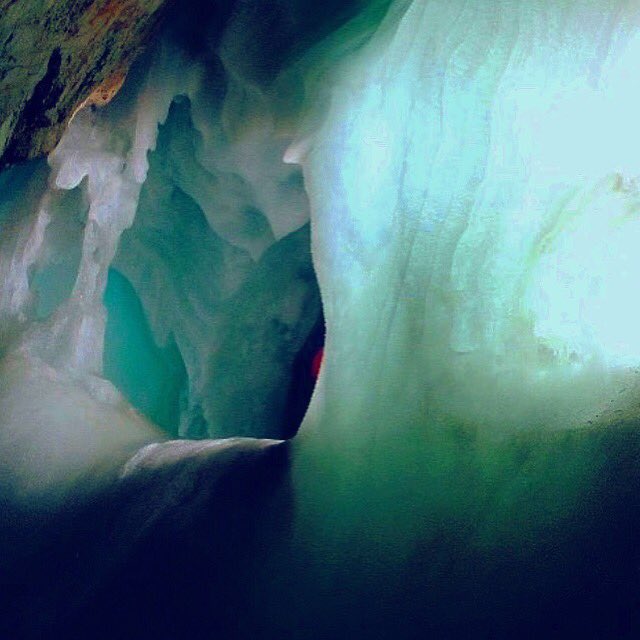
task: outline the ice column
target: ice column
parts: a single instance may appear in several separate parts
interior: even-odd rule
[[[72,216],[75,212],[55,209],[51,204],[60,200],[64,191],[81,188],[88,209],[82,241],[82,249],[75,283],[70,295],[47,320],[30,326],[21,340],[22,349],[54,366],[97,376],[102,375],[102,354],[106,315],[102,302],[109,268],[115,256],[121,234],[133,224],[141,187],[146,178],[147,166],[146,153],[155,146],[158,123],[165,119],[173,97],[188,88],[193,74],[185,73],[178,55],[172,62],[164,84],[157,77],[159,67],[166,71],[168,53],[163,51],[151,68],[138,95],[130,95],[137,89],[131,88],[123,101],[103,110],[85,108],[76,113],[61,141],[48,159],[51,170],[48,187],[39,202],[36,213],[22,223],[12,252],[3,252],[3,261],[9,260],[0,302],[3,313],[24,319],[25,310],[32,301],[29,282],[29,270],[48,253],[47,230],[54,216]]]

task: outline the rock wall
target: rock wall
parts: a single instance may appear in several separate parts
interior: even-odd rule
[[[104,102],[117,91],[130,64],[160,19],[168,0],[30,0],[19,2],[15,0],[0,0],[0,167],[48,153],[55,147],[74,112],[84,101]]]

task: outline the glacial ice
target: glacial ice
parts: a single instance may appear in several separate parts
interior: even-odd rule
[[[241,76],[224,71],[224,55],[217,75],[186,56],[165,37],[132,73],[122,93],[107,108],[78,110],[59,145],[49,157],[50,176],[39,163],[12,170],[3,176],[8,196],[3,202],[6,229],[0,251],[4,274],[0,296],[3,352],[24,354],[27,362],[44,362],[63,376],[74,375],[82,388],[89,384],[102,398],[124,400],[104,376],[113,380],[138,408],[176,434],[195,436],[278,435],[292,430],[283,420],[292,362],[320,314],[320,301],[311,264],[308,228],[308,204],[299,168],[282,163],[282,155],[291,138],[275,132],[267,101],[256,93],[244,131],[235,131],[223,112],[245,89]],[[128,372],[142,352],[164,370],[137,379]],[[127,287],[130,311],[137,303],[139,329],[126,324],[134,316],[118,314],[125,301],[122,287]],[[105,300],[121,333],[110,328]]]
[[[378,415],[389,423],[412,406],[418,419],[425,406],[473,423],[502,428],[576,426],[600,419],[603,406],[622,388],[635,383],[639,305],[627,288],[639,273],[633,247],[638,241],[637,87],[631,77],[639,56],[640,16],[636,2],[431,2],[397,3],[366,46],[331,70],[330,106],[320,130],[292,146],[293,157],[300,145],[307,150],[303,165],[314,225],[313,248],[328,326],[325,371],[320,383],[332,411],[328,424],[339,424],[342,438]],[[343,401],[340,389],[350,389],[350,402]]]
[[[140,412],[176,436],[277,436],[289,366],[321,311],[308,248],[310,239],[327,325],[323,367],[302,430],[292,445],[293,532],[265,563],[252,564],[250,585],[272,630],[315,617],[329,627],[336,621],[317,612],[344,610],[342,598],[366,595],[395,606],[407,593],[402,567],[407,567],[438,615],[441,593],[467,596],[473,603],[450,598],[470,620],[494,593],[494,558],[507,558],[501,589],[522,595],[523,584],[512,584],[509,560],[539,570],[541,560],[559,566],[577,548],[563,534],[575,521],[609,540],[596,525],[610,467],[635,480],[621,436],[570,427],[610,426],[622,418],[637,418],[638,306],[630,292],[638,275],[637,90],[632,74],[640,51],[640,8],[637,1],[401,0],[377,3],[276,77],[269,93],[245,73],[244,48],[233,45],[244,13],[237,12],[214,55],[207,40],[196,55],[163,38],[134,70],[117,99],[103,110],[78,112],[47,167],[35,162],[0,174],[0,420],[4,470],[16,495],[82,482],[87,470],[118,463],[122,480],[151,478],[144,495],[162,507],[192,498],[202,477],[216,477],[217,462],[271,447],[273,441],[168,442]],[[287,109],[280,113],[283,91],[300,89]],[[128,531],[147,525],[144,503]]]

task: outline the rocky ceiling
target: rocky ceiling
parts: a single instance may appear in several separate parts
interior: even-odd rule
[[[0,0],[0,167],[51,152],[76,109],[86,101],[107,102],[122,83],[131,62],[140,51],[145,41],[157,26],[169,1],[160,0]]]

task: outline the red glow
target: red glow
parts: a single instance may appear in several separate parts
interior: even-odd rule
[[[323,349],[321,346],[316,353],[312,361],[311,366],[311,373],[314,379],[318,379],[317,378],[319,374],[323,359]]]

